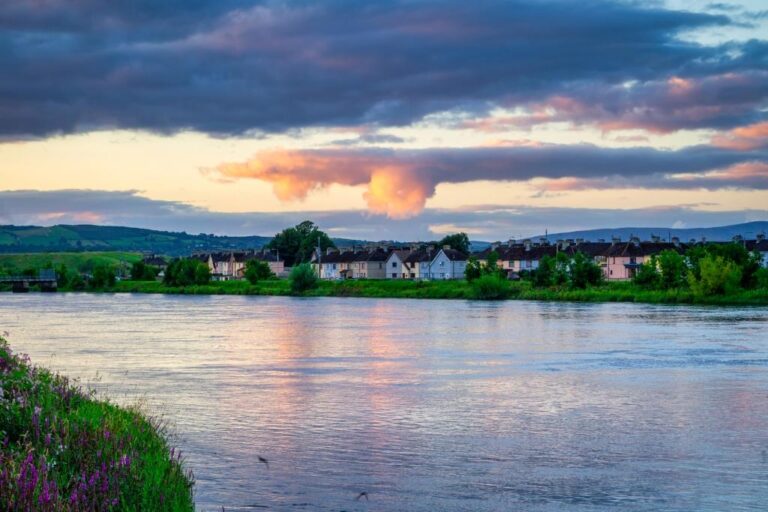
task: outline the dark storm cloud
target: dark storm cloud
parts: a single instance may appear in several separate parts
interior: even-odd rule
[[[674,227],[679,226],[695,227],[734,224],[747,221],[768,219],[768,210],[706,211],[703,205],[674,206],[643,209],[615,209],[536,207],[524,205],[490,205],[452,209],[427,209],[418,219],[394,220],[357,210],[329,211],[230,213],[216,212],[178,202],[156,201],[139,196],[133,191],[67,190],[46,191],[29,190],[25,191],[0,191],[0,222],[27,225],[78,224],[93,222],[97,216],[101,225],[118,225],[194,233],[210,233],[234,235],[270,235],[309,218],[336,237],[372,240],[427,240],[439,238],[442,233],[460,230],[468,231],[475,240],[518,238],[540,234],[547,230],[551,233],[581,229],[634,226]]]
[[[662,127],[729,126],[758,120],[755,112],[766,100],[766,42],[705,46],[678,40],[679,32],[731,24],[729,17],[602,1],[408,1],[253,2],[212,0],[175,1],[11,0],[0,4],[0,66],[8,72],[0,74],[0,136],[8,138],[116,127],[172,132],[188,128],[216,134],[238,134],[250,130],[277,131],[306,126],[362,124],[391,125],[411,122],[436,111],[449,110],[482,113],[495,106],[525,105],[561,94],[600,105],[607,98],[598,120],[614,112],[631,112],[655,102],[668,78],[679,76],[716,88],[718,76],[747,76],[739,94],[747,95],[733,105],[728,93],[715,92],[686,106],[685,121],[674,121],[680,113],[661,104],[651,120]],[[617,99],[616,86],[634,79],[649,90]],[[712,96],[723,98],[719,113],[697,116],[694,108],[709,109]],[[628,120],[646,126],[648,119]]]

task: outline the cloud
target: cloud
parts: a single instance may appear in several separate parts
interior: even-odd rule
[[[284,201],[302,200],[312,191],[333,185],[366,186],[365,198],[372,213],[385,214],[392,218],[409,218],[420,213],[440,183],[461,183],[480,180],[505,181],[525,181],[544,178],[542,187],[551,190],[633,187],[656,188],[768,188],[768,183],[763,171],[764,162],[768,157],[766,152],[737,152],[705,146],[691,147],[674,151],[640,148],[611,149],[588,145],[525,145],[456,149],[391,150],[375,149],[346,149],[266,151],[245,162],[221,164],[216,170],[223,179],[255,179],[271,183],[278,198]]]
[[[220,135],[242,134],[255,130],[273,132],[308,126],[403,125],[435,112],[454,111],[481,117],[495,108],[527,107],[565,97],[589,106],[582,114],[562,112],[581,122],[611,120],[663,130],[691,127],[732,126],[754,122],[765,101],[767,44],[763,39],[709,46],[680,40],[681,34],[712,27],[728,28],[733,23],[728,15],[686,12],[633,2],[551,0],[547,2],[477,0],[348,2],[344,0],[310,3],[296,1],[196,0],[181,1],[7,0],[0,4],[0,66],[8,71],[0,81],[0,137],[37,137],[107,128],[143,129],[165,133],[194,130]],[[692,90],[676,99],[668,86],[675,76],[692,83]],[[635,90],[623,91],[621,85],[636,82]]]
[[[0,191],[0,216],[0,221],[20,225],[76,224],[90,221],[89,216],[97,216],[100,224],[180,231],[234,235],[270,235],[310,218],[334,236],[372,240],[433,240],[449,232],[466,231],[476,240],[501,240],[537,235],[548,229],[549,233],[593,228],[637,226],[671,227],[675,226],[698,227],[733,224],[755,220],[768,220],[768,210],[706,211],[706,205],[673,206],[639,209],[617,209],[533,207],[528,205],[484,205],[452,209],[427,209],[416,219],[391,219],[356,210],[228,213],[212,211],[178,202],[153,200],[141,196],[135,191],[67,190],[42,191],[34,190]]]
[[[714,146],[738,150],[745,151],[768,147],[768,122],[763,122],[745,126],[737,127],[726,133],[714,135],[711,142]]]

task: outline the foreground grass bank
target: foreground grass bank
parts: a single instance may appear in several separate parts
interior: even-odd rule
[[[13,354],[6,341],[0,338],[0,483],[0,510],[39,511],[190,511],[194,509],[192,497],[193,486],[191,473],[185,470],[179,454],[168,444],[162,427],[136,410],[118,407],[108,402],[96,399],[63,377],[31,365],[26,358]]]
[[[725,295],[698,296],[686,288],[663,290],[646,290],[630,282],[610,283],[584,289],[554,288],[535,288],[528,282],[513,282],[506,284],[503,297],[508,299],[589,302],[628,302],[682,304],[741,305],[768,305],[768,289],[745,290]],[[302,296],[321,297],[417,298],[422,299],[479,299],[475,286],[463,280],[448,281],[364,280],[349,280],[345,281],[320,282],[317,288],[304,292]],[[180,287],[171,287],[159,282],[124,281],[116,283],[115,287],[101,291],[124,293],[154,293],[208,295],[292,295],[288,280],[266,280],[253,284],[243,281],[214,282],[207,285]]]

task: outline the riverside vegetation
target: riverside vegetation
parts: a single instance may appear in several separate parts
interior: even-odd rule
[[[63,291],[193,294],[282,295],[356,297],[500,300],[504,299],[602,302],[609,301],[657,303],[768,305],[768,269],[760,267],[759,255],[747,252],[739,243],[695,246],[683,254],[669,250],[653,257],[639,268],[634,279],[628,282],[605,282],[599,266],[585,255],[560,253],[555,257],[546,256],[541,259],[537,270],[522,273],[519,282],[506,279],[495,253],[491,253],[484,263],[469,257],[465,279],[449,281],[372,280],[321,281],[317,279],[308,263],[297,264],[288,280],[276,279],[265,263],[254,260],[247,263],[245,274],[247,280],[213,282],[206,264],[194,259],[176,259],[167,267],[163,283],[155,280],[156,270],[134,260],[130,270],[131,279],[115,280],[116,266],[100,262],[93,266],[91,280],[87,283],[62,263],[54,267],[59,274],[59,289]]]
[[[122,408],[95,396],[61,376],[31,365],[28,358],[13,353],[6,340],[0,338],[0,510],[17,511],[185,511],[193,511],[193,480],[191,472],[186,470],[180,452],[169,446],[163,426],[157,421],[149,419],[135,408]]]

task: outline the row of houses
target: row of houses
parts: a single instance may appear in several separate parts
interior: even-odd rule
[[[246,263],[250,260],[257,260],[265,262],[269,265],[270,270],[278,277],[286,277],[286,272],[284,262],[275,251],[264,249],[262,250],[221,252],[192,254],[192,258],[205,262],[208,266],[213,280],[235,280],[244,278]]]
[[[467,261],[467,257],[461,252],[446,246],[439,249],[432,245],[409,248],[384,248],[378,247],[363,249],[329,249],[323,254],[315,253],[310,264],[321,279],[455,279],[464,277]]]
[[[562,251],[570,256],[580,252],[593,259],[601,268],[606,280],[628,280],[633,278],[640,266],[651,257],[665,250],[673,250],[682,254],[692,246],[710,243],[705,240],[691,240],[685,244],[676,238],[664,242],[657,236],[646,242],[632,236],[627,242],[615,237],[610,241],[559,240],[553,243],[546,239],[500,242],[493,243],[484,250],[471,255],[481,263],[486,263],[492,251],[498,255],[498,264],[512,280],[523,272],[536,270],[543,256],[555,257]],[[352,279],[396,279],[427,280],[460,279],[464,277],[468,259],[467,255],[450,247],[420,244],[407,247],[384,247],[378,246],[332,249],[314,254],[310,263],[320,278],[329,280]],[[193,254],[192,257],[208,264],[213,280],[243,280],[247,261],[253,259],[266,262],[273,273],[279,277],[287,277],[289,270],[277,252],[268,250],[251,250]],[[744,245],[747,250],[761,254],[763,266],[768,267],[768,241],[763,234],[752,240],[735,237],[733,241]],[[164,260],[156,257],[144,258],[147,264],[164,267]]]
[[[711,242],[692,240],[683,244],[676,237],[667,242],[655,236],[649,241],[642,241],[635,236],[626,242],[616,238],[610,241],[560,240],[552,244],[546,239],[541,239],[537,242],[526,240],[519,242],[511,240],[505,244],[495,243],[483,251],[471,255],[482,263],[486,263],[492,251],[498,255],[498,264],[513,279],[519,277],[521,272],[536,270],[543,256],[556,257],[560,251],[570,255],[581,253],[593,259],[601,268],[606,280],[628,280],[633,278],[640,266],[650,258],[665,250],[671,250],[683,253],[692,246]],[[329,249],[324,253],[316,253],[310,262],[321,279],[463,279],[468,259],[465,254],[446,246],[438,248],[429,244],[411,247],[377,247],[361,249]],[[744,240],[739,237],[734,238],[735,242],[742,243],[748,251],[760,253],[763,266],[768,267],[768,242],[762,234],[754,240]]]

